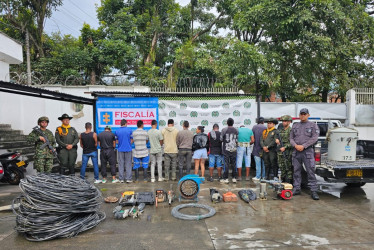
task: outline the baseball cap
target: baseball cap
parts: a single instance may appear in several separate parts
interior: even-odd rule
[[[299,114],[304,113],[309,114],[309,110],[306,108],[302,108],[299,113]]]
[[[111,125],[110,127],[109,125],[104,128],[107,129],[111,130]]]

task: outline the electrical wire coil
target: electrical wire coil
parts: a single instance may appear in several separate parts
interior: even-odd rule
[[[211,217],[214,215],[215,215],[216,211],[213,207],[206,205],[195,203],[190,203],[186,204],[181,204],[173,208],[171,212],[172,216],[173,216],[176,218],[186,220],[199,220]],[[179,212],[180,209],[187,208],[192,208],[200,208],[208,210],[209,212],[205,214],[201,215],[202,214],[194,215],[189,215]]]
[[[13,213],[16,214],[16,231],[24,234],[27,240],[32,241],[39,241],[50,240],[56,238],[66,238],[73,237],[82,232],[94,227],[106,218],[105,213],[100,211],[100,206],[103,200],[101,193],[96,187],[85,180],[75,176],[67,176],[55,174],[40,174],[33,176],[28,176],[20,182],[19,186],[23,193],[13,200],[12,207]],[[14,206],[19,202],[19,208]]]

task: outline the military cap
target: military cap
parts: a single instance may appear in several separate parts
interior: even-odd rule
[[[280,121],[292,121],[292,117],[289,115],[283,115],[282,117],[281,115]]]
[[[58,120],[69,119],[70,121],[73,117],[68,116],[70,115],[64,114],[60,117],[58,117]]]
[[[278,124],[278,120],[274,118],[269,118],[267,121],[268,124],[269,122],[275,124],[275,125]]]
[[[47,121],[45,122],[49,123],[49,118],[45,116],[43,116],[39,118],[37,124],[38,124],[43,121]]]

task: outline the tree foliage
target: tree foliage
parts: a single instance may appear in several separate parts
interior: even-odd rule
[[[90,79],[92,85],[106,73],[115,70],[146,85],[159,84],[175,88],[179,79],[195,77],[216,79],[215,86],[230,86],[234,83],[242,89],[252,92],[261,92],[265,98],[273,91],[284,101],[328,101],[332,93],[335,100],[340,98],[344,101],[346,92],[349,88],[373,86],[374,38],[373,1],[329,0],[193,0],[186,6],[182,6],[173,0],[102,0],[96,12],[101,26],[97,29],[92,29],[87,23],[81,28],[81,36],[77,39],[70,36],[48,35],[43,33],[41,21],[50,16],[52,10],[62,3],[58,0],[7,0],[1,6],[0,28],[10,36],[23,40],[25,28],[31,32],[33,42],[34,70],[51,76],[56,74],[65,75],[71,74]],[[10,30],[9,25],[19,28]]]

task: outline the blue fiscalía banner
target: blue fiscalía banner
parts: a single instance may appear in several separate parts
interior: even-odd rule
[[[138,120],[142,120],[144,123],[144,129],[147,130],[151,128],[151,120],[158,120],[158,97],[136,97],[132,98],[118,97],[99,97],[96,102],[96,132],[98,133],[103,132],[106,126],[111,126],[113,134],[119,128],[122,119],[127,119],[127,126],[135,130],[137,127],[136,125]]]

